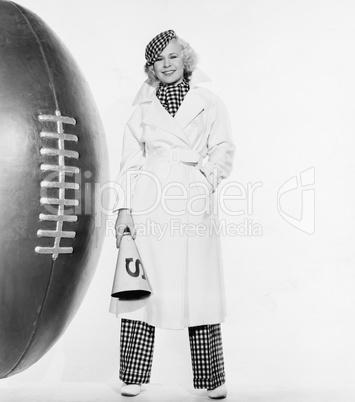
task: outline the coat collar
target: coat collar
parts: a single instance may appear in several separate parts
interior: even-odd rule
[[[206,102],[205,98],[200,96],[194,90],[198,85],[200,83],[210,81],[209,77],[199,69],[196,69],[193,73],[190,82],[190,90],[186,95],[174,118],[165,110],[156,96],[156,89],[159,84],[158,81],[152,84],[148,83],[148,80],[144,82],[135,99],[132,105],[136,105],[141,103],[150,102],[151,104],[143,120],[145,124],[155,126],[174,134],[189,145],[189,140],[184,130],[189,123],[190,123],[204,110]]]
[[[145,102],[149,102],[153,100],[156,92],[156,90],[159,84],[158,80],[152,83],[147,79],[143,84],[137,94],[132,104],[134,106],[141,103]],[[211,80],[201,69],[197,68],[193,71],[190,81],[190,87],[191,89],[195,88],[199,84],[205,82],[210,82]]]

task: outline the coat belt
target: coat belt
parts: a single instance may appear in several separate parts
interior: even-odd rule
[[[182,163],[194,165],[198,165],[202,157],[200,153],[192,149],[185,149],[173,148],[168,150],[161,148],[155,149],[157,150],[152,151],[147,154],[148,157],[152,156],[156,156],[166,158],[172,163]]]

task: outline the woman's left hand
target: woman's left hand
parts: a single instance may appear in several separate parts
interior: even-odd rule
[[[128,228],[130,232],[133,239],[136,237],[136,232],[133,219],[129,209],[119,209],[118,214],[115,226],[116,236],[116,247],[119,248],[122,237],[124,232],[126,228]]]

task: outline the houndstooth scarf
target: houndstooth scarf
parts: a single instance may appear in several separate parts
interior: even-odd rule
[[[190,88],[189,82],[184,79],[181,83],[176,85],[169,84],[164,86],[161,82],[157,89],[156,95],[165,109],[174,117],[186,95]]]

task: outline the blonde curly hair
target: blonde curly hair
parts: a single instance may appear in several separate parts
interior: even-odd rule
[[[196,53],[191,47],[188,42],[179,37],[171,40],[176,40],[182,47],[181,56],[183,61],[184,67],[184,79],[189,80],[192,73],[195,69],[198,62],[198,58]],[[154,65],[147,66],[147,62],[144,67],[144,70],[147,75],[150,82],[154,82],[158,80],[157,79],[154,69]]]

